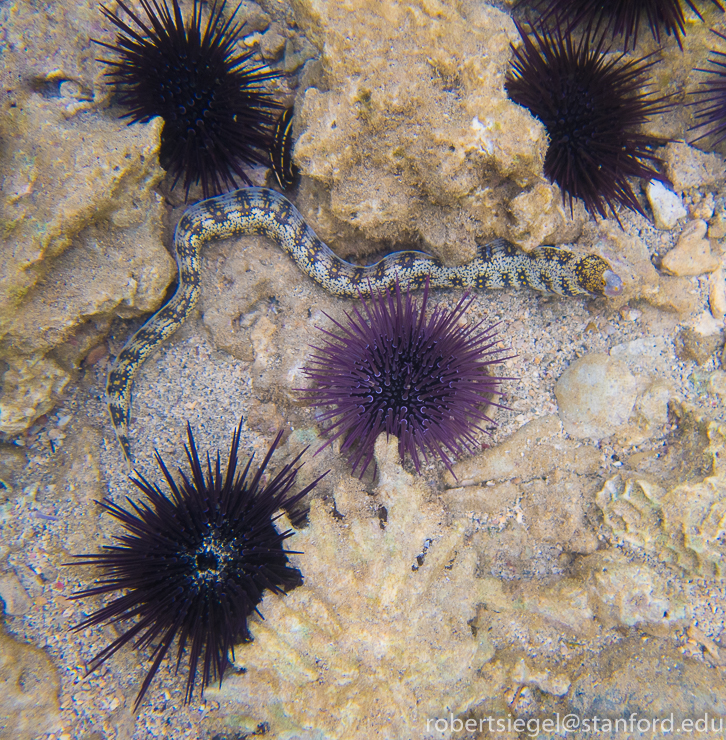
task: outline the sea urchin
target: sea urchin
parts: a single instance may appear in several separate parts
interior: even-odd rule
[[[708,75],[700,84],[701,89],[693,93],[698,98],[691,104],[696,106],[696,123],[690,130],[705,129],[700,135],[690,142],[694,143],[706,138],[712,138],[714,147],[726,139],[726,52],[712,50],[712,55],[705,64],[711,65],[705,68],[698,68],[697,71],[702,72]],[[726,42],[726,36],[712,29],[712,33]]]
[[[630,177],[665,180],[663,176],[643,161],[659,162],[652,149],[666,141],[640,132],[638,128],[650,116],[667,110],[670,105],[666,97],[654,98],[640,90],[646,82],[646,73],[657,61],[648,57],[623,62],[623,54],[608,58],[603,36],[591,45],[590,34],[586,33],[577,44],[559,28],[549,30],[543,26],[532,30],[533,39],[518,25],[523,42],[521,49],[512,46],[514,57],[505,87],[511,100],[527,108],[543,123],[550,138],[544,164],[544,174],[561,187],[563,200],[581,198],[590,213],[607,217],[609,208],[613,213],[616,202],[643,215],[642,209],[628,181]]]
[[[428,296],[427,282],[420,308],[413,300],[409,290],[404,301],[398,283],[391,294],[375,294],[351,315],[347,314],[347,326],[333,320],[340,333],[325,332],[327,338],[322,346],[313,348],[312,363],[303,371],[314,383],[314,387],[301,390],[314,406],[327,407],[320,417],[321,423],[333,422],[323,431],[333,434],[327,444],[342,436],[341,452],[349,451],[354,473],[360,464],[361,478],[372,459],[374,443],[381,432],[397,436],[402,462],[410,455],[417,472],[430,453],[441,458],[451,471],[450,455],[473,451],[477,443],[473,431],[485,431],[478,424],[492,420],[480,409],[501,393],[497,388],[504,378],[491,376],[488,372],[490,366],[507,359],[498,347],[495,327],[481,329],[482,322],[470,326],[460,325],[474,298],[465,294],[452,311],[436,308],[429,318],[425,319]]]
[[[661,44],[661,28],[668,35],[674,35],[680,47],[686,28],[685,8],[682,0],[603,0],[536,0],[531,4],[536,8],[541,10],[541,20],[569,18],[571,27],[579,25],[597,34],[600,30],[610,33],[612,37],[624,36],[624,49],[635,48],[641,24],[648,26],[656,43]],[[698,17],[703,18],[693,0],[684,1]],[[719,9],[724,10],[719,0],[711,0]]]
[[[136,503],[128,499],[132,511],[105,499],[98,504],[121,523],[126,531],[114,539],[120,544],[102,547],[105,552],[74,556],[78,563],[99,566],[104,576],[95,586],[70,595],[73,600],[120,591],[125,592],[85,618],[74,631],[108,621],[137,620],[90,661],[89,672],[94,670],[134,638],[138,647],[152,647],[152,664],[137,696],[135,707],[139,706],[163,659],[177,638],[177,670],[189,643],[189,665],[185,701],[192,699],[198,664],[202,660],[202,691],[213,679],[221,681],[235,644],[251,640],[246,619],[256,611],[266,588],[278,593],[301,582],[300,570],[289,566],[283,542],[294,533],[290,530],[278,532],[274,524],[277,510],[295,504],[319,482],[319,478],[298,493],[290,495],[299,468],[294,468],[301,455],[283,467],[269,482],[262,479],[283,432],[279,433],[256,472],[250,473],[251,457],[243,471],[236,476],[241,423],[233,437],[225,476],[221,475],[219,451],[214,466],[207,454],[206,478],[189,425],[186,451],[192,477],[179,470],[181,483],[175,481],[157,452],[156,459],[171,492],[170,496],[138,474],[130,479],[147,496],[148,502]]]
[[[239,7],[224,21],[225,2],[212,4],[206,27],[202,31],[201,0],[194,0],[191,18],[186,28],[178,0],[172,0],[171,10],[165,0],[138,0],[147,17],[145,21],[120,0],[116,1],[133,23],[133,27],[105,7],[101,12],[120,30],[115,45],[95,41],[116,53],[117,59],[99,59],[110,68],[106,75],[119,94],[119,102],[129,111],[123,115],[132,123],[145,122],[158,115],[164,120],[159,157],[161,165],[169,171],[175,185],[183,175],[187,198],[191,185],[201,182],[204,197],[238,187],[237,178],[245,184],[252,184],[242,165],[267,164],[277,112],[282,108],[267,92],[264,84],[282,74],[261,64],[246,65],[254,51],[238,54],[235,49],[243,24],[233,22]]]

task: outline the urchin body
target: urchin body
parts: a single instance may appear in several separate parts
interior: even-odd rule
[[[643,215],[643,210],[634,193],[628,178],[666,179],[648,163],[659,163],[653,149],[666,141],[641,132],[640,128],[652,115],[666,111],[670,105],[666,98],[655,98],[642,91],[654,59],[624,60],[622,55],[608,57],[602,36],[594,43],[586,33],[577,43],[559,27],[553,31],[541,26],[528,35],[520,25],[523,44],[520,48],[513,47],[514,58],[506,82],[507,93],[513,101],[529,109],[545,126],[550,140],[543,167],[546,177],[560,186],[565,201],[580,198],[589,212],[606,218],[618,203]]]
[[[116,58],[99,60],[110,67],[106,75],[117,91],[120,104],[128,110],[124,115],[131,123],[147,121],[156,116],[164,119],[159,157],[162,166],[169,170],[175,184],[182,178],[187,195],[192,184],[201,183],[205,197],[251,182],[244,167],[267,164],[277,116],[281,107],[266,89],[266,83],[282,75],[262,64],[249,63],[254,52],[237,53],[236,48],[243,26],[233,21],[239,7],[224,21],[225,2],[212,4],[206,26],[202,25],[201,0],[194,0],[191,18],[185,23],[178,0],[172,0],[171,9],[165,0],[139,0],[146,17],[141,17],[119,0],[119,6],[129,18],[129,23],[104,7],[101,12],[120,30],[115,45],[95,42],[115,52]]]
[[[418,306],[408,291],[405,301],[397,284],[392,294],[377,293],[347,316],[347,325],[335,322],[337,333],[325,331],[326,341],[316,350],[304,372],[315,384],[302,391],[310,403],[323,409],[320,419],[332,441],[342,436],[341,452],[349,453],[354,473],[360,467],[361,477],[372,460],[374,443],[380,432],[398,437],[401,459],[410,456],[417,471],[429,456],[438,457],[451,469],[451,457],[477,448],[475,433],[485,431],[480,424],[493,422],[481,409],[500,394],[499,385],[502,378],[491,376],[490,367],[504,360],[495,328],[481,329],[481,323],[471,326],[463,324],[463,318],[474,299],[465,295],[452,311],[436,308],[427,320],[428,284],[424,290],[422,305]]]
[[[101,553],[75,556],[78,563],[99,566],[104,577],[95,586],[72,594],[72,599],[124,592],[75,626],[76,631],[108,621],[116,622],[136,618],[125,631],[92,659],[89,669],[94,670],[131,640],[139,647],[152,647],[152,665],[143,682],[135,703],[138,707],[165,656],[177,641],[177,668],[188,650],[189,662],[185,701],[192,700],[198,665],[201,660],[202,690],[214,679],[221,681],[235,644],[250,641],[247,619],[256,610],[266,588],[278,594],[302,581],[299,569],[290,566],[283,542],[293,534],[292,530],[279,532],[274,524],[282,507],[292,506],[311,490],[319,480],[292,495],[300,455],[264,484],[262,480],[282,433],[277,436],[257,471],[250,473],[252,459],[237,475],[237,456],[242,424],[233,437],[226,473],[222,476],[219,452],[214,467],[207,455],[206,474],[198,455],[190,427],[186,449],[191,475],[179,471],[182,480],[177,483],[157,453],[157,460],[170,491],[170,496],[139,475],[131,480],[145,495],[147,500],[137,504],[129,498],[130,510],[105,499],[98,504],[124,526],[124,532],[115,538],[118,544],[104,547]]]

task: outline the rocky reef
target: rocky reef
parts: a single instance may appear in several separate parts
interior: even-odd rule
[[[105,115],[99,105],[107,96],[87,38],[99,28],[95,2],[63,7],[52,4],[65,18],[61,23],[47,4],[19,6],[14,12],[3,8],[2,71],[0,193],[0,365],[2,369],[2,391],[0,395],[0,432],[10,436],[25,430],[35,419],[51,410],[86,355],[105,338],[114,316],[133,317],[157,308],[175,272],[174,262],[163,246],[161,197],[153,190],[164,175],[157,162],[161,121],[129,128]]]
[[[129,320],[157,309],[177,271],[169,251],[172,228],[185,204],[170,192],[158,164],[160,121],[128,127],[118,117],[88,39],[112,39],[94,0],[44,1],[0,6],[0,183],[0,373],[0,588],[6,631],[0,636],[1,724],[15,737],[92,740],[134,737],[265,737],[288,740],[461,737],[452,720],[475,722],[479,737],[517,736],[487,730],[487,718],[541,721],[557,713],[606,718],[726,716],[726,599],[723,588],[726,528],[726,374],[724,367],[726,172],[723,156],[675,140],[659,150],[669,182],[636,189],[647,216],[619,212],[620,219],[589,219],[578,204],[572,213],[541,171],[547,140],[542,125],[505,97],[504,78],[517,33],[505,4],[439,0],[243,2],[239,15],[249,21],[243,43],[291,75],[279,93],[296,107],[294,157],[303,175],[291,197],[321,236],[344,258],[362,261],[405,246],[423,248],[450,264],[470,260],[477,243],[501,235],[528,249],[548,240],[605,256],[624,281],[624,294],[614,299],[562,299],[511,291],[478,293],[466,321],[499,323],[498,347],[511,355],[502,368],[503,407],[486,410],[497,421],[476,438],[482,449],[454,463],[453,474],[432,460],[417,474],[398,460],[395,439],[377,441],[378,475],[355,479],[335,443],[323,449],[317,417],[298,396],[310,347],[356,304],[334,299],[306,278],[277,246],[255,235],[208,245],[203,256],[200,309],[142,370],[136,381],[131,431],[138,469],[152,478],[154,448],[175,468],[184,461],[185,421],[198,429],[201,449],[223,448],[242,414],[244,452],[263,451],[279,427],[286,433],[279,455],[288,460],[309,445],[300,479],[304,485],[329,468],[303,522],[286,514],[278,523],[297,528],[289,544],[305,582],[283,596],[267,594],[251,627],[254,641],[235,648],[235,668],[203,697],[184,706],[183,679],[164,663],[139,714],[131,711],[149,651],[125,648],[88,677],[87,662],[117,634],[113,625],[69,632],[84,617],[79,602],[66,598],[97,574],[65,565],[73,554],[112,544],[117,531],[92,502],[134,495],[102,400],[108,362],[134,328]],[[667,37],[654,77],[663,90],[693,91],[707,47],[707,27],[692,17],[682,51]],[[658,135],[681,138],[692,121],[681,104],[648,129]],[[434,291],[430,305],[455,306],[459,291]],[[720,11],[703,3],[708,22],[722,23]]]

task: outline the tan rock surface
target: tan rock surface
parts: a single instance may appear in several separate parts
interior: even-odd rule
[[[712,253],[710,242],[706,237],[708,225],[705,221],[698,219],[688,223],[680,235],[676,247],[664,256],[662,262],[663,269],[676,276],[695,276],[712,272],[721,265],[721,259]]]

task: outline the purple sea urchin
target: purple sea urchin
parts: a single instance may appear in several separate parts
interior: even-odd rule
[[[692,103],[696,108],[696,124],[689,130],[705,129],[704,133],[693,139],[691,143],[697,142],[705,138],[714,137],[713,146],[719,145],[726,137],[726,52],[711,50],[712,56],[705,63],[709,66],[696,70],[709,75],[700,84],[701,89],[691,93],[698,98]],[[726,36],[712,29],[712,33],[726,42]]]
[[[582,26],[592,33],[607,32],[613,37],[624,36],[624,49],[635,47],[641,25],[647,25],[657,43],[661,44],[661,29],[668,35],[674,35],[679,45],[682,46],[682,38],[685,34],[685,8],[682,0],[610,0],[606,3],[601,0],[536,0],[530,4],[541,11],[541,20],[546,21],[553,19],[568,19],[571,28],[577,25]],[[685,4],[701,19],[702,16],[693,0],[685,0]],[[710,0],[714,5],[723,10],[720,0]]]
[[[465,294],[452,311],[436,308],[427,320],[428,283],[424,289],[421,307],[414,302],[409,291],[404,301],[397,283],[395,293],[375,294],[351,315],[347,314],[347,326],[333,320],[340,333],[324,331],[327,338],[312,357],[312,363],[303,371],[316,385],[302,391],[313,405],[326,408],[319,419],[323,424],[331,422],[324,432],[333,434],[327,444],[342,436],[341,452],[349,452],[353,471],[361,465],[361,478],[372,459],[375,440],[381,432],[399,437],[399,452],[403,462],[409,454],[417,471],[430,453],[441,458],[451,471],[450,455],[473,451],[477,443],[473,431],[484,431],[479,423],[493,421],[480,409],[499,394],[500,377],[491,377],[488,368],[507,359],[498,348],[495,327],[481,329],[482,322],[472,326],[459,325],[474,299]]]
[[[173,188],[182,176],[187,196],[192,185],[200,182],[205,196],[238,187],[237,177],[243,184],[252,184],[242,165],[267,165],[277,113],[283,108],[266,92],[265,83],[282,75],[262,64],[246,65],[253,55],[252,50],[239,55],[235,50],[243,25],[233,22],[239,6],[225,22],[222,16],[226,2],[212,4],[206,27],[202,29],[201,0],[194,0],[191,19],[185,27],[178,0],[172,0],[171,10],[165,0],[138,0],[148,19],[142,19],[123,2],[117,3],[134,24],[129,24],[106,8],[101,11],[120,31],[115,45],[95,42],[115,52],[118,59],[99,59],[110,68],[106,75],[119,93],[119,102],[129,111],[123,115],[133,123],[147,121],[158,115],[164,119],[159,159],[173,179]]]
[[[652,115],[666,111],[670,104],[666,97],[654,98],[640,91],[646,82],[646,72],[656,63],[656,59],[623,60],[623,54],[608,58],[603,36],[591,45],[589,32],[577,44],[559,28],[549,30],[543,26],[532,30],[532,38],[518,25],[523,42],[521,49],[512,46],[514,57],[505,87],[511,100],[527,108],[544,124],[550,140],[544,163],[544,174],[561,187],[563,200],[581,198],[589,212],[605,218],[617,203],[644,214],[628,180],[630,176],[665,181],[663,176],[644,162],[659,162],[652,150],[666,141],[638,132],[638,127]]]
[[[125,592],[85,618],[74,631],[98,624],[137,618],[130,627],[92,659],[88,671],[93,671],[134,638],[138,647],[152,647],[152,663],[134,703],[137,709],[174,640],[178,640],[177,670],[189,642],[189,665],[185,701],[192,699],[198,664],[202,660],[202,691],[211,681],[222,678],[235,644],[251,640],[246,621],[260,602],[265,588],[278,593],[301,582],[300,570],[290,567],[282,543],[294,533],[290,530],[277,532],[275,511],[299,501],[319,482],[319,478],[298,493],[290,495],[299,468],[295,468],[300,456],[284,466],[269,482],[262,479],[282,435],[280,431],[255,474],[250,474],[251,457],[242,472],[236,476],[241,422],[232,439],[226,474],[222,477],[219,451],[214,468],[208,454],[205,475],[189,425],[187,454],[192,476],[180,471],[181,483],[175,481],[157,452],[156,459],[171,492],[170,497],[137,473],[131,480],[149,500],[138,504],[128,499],[132,511],[105,499],[98,504],[123,524],[125,531],[115,538],[119,544],[105,547],[101,553],[74,556],[78,563],[99,566],[104,576],[96,586],[72,594],[70,598],[78,599],[121,591]]]

